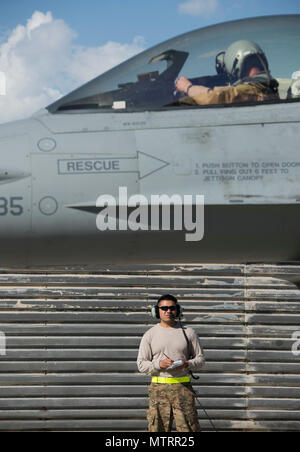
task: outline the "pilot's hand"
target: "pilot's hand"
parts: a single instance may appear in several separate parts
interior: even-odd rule
[[[191,81],[184,77],[181,77],[177,80],[176,85],[176,89],[181,92],[186,93],[187,93],[188,88],[193,85],[192,84]]]
[[[174,361],[168,358],[165,359],[159,362],[161,368],[164,369],[170,367],[174,362]]]

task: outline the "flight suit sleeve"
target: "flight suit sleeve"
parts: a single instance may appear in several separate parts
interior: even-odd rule
[[[191,97],[182,99],[182,103],[194,105],[205,105],[224,104],[228,104],[242,102],[252,102],[261,101],[265,100],[266,96],[259,87],[253,84],[244,83],[246,84],[234,86],[220,87],[216,87],[207,91],[206,93],[202,93]]]
[[[148,374],[156,373],[161,370],[160,365],[160,361],[153,358],[151,347],[149,334],[145,333],[141,341],[139,349],[137,361],[137,365],[139,372],[143,373]]]
[[[191,333],[189,337],[190,342],[191,346],[191,353],[194,358],[188,360],[188,364],[191,371],[198,370],[205,364],[205,359],[200,343],[199,339],[195,331],[191,329]]]
[[[228,104],[238,102],[254,101],[258,100],[259,93],[257,89],[254,85],[247,84],[243,84],[243,85],[223,87],[217,87],[200,96],[192,97],[198,105],[217,104]]]

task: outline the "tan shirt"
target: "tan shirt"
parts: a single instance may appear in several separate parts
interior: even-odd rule
[[[210,90],[206,93],[189,97],[184,98],[179,102],[195,105],[227,104],[246,102],[261,102],[275,98],[279,97],[276,94],[272,95],[269,94],[266,89],[263,85],[245,83],[240,85],[234,86],[220,87],[216,87]]]
[[[190,342],[190,352],[194,358],[188,359],[187,343],[182,330],[179,324],[171,328],[167,328],[163,327],[158,323],[144,334],[140,344],[137,362],[138,370],[142,373],[151,374],[155,376],[168,377],[180,377],[189,375],[189,370],[196,370],[201,368],[205,362],[197,334],[192,328],[184,327],[187,336]],[[187,360],[189,364],[189,368],[183,369],[161,369],[159,363],[166,358],[165,354],[174,361],[181,360]]]

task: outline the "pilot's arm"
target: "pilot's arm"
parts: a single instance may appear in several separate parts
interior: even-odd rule
[[[184,77],[181,77],[177,80],[176,85],[176,89],[190,97],[199,96],[207,94],[209,92],[209,88],[206,87],[201,85],[193,85],[190,80]]]
[[[235,102],[254,102],[263,101],[267,99],[269,95],[258,85],[254,84],[246,83],[235,86],[217,86],[212,89],[198,85],[193,85],[189,80],[182,76],[176,83],[176,88],[188,96],[180,100],[180,102],[195,105],[231,104]]]

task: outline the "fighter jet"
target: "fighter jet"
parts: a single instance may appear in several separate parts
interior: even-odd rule
[[[176,37],[143,52],[94,79],[25,120],[0,125],[0,264],[21,266],[114,263],[206,263],[292,262],[300,260],[300,161],[299,154],[300,132],[300,15],[286,15],[239,20],[199,29]],[[233,100],[221,96],[218,102],[206,101],[192,95],[192,87],[203,91],[210,97],[226,88],[237,90],[240,85],[248,89],[259,86],[271,96]],[[253,78],[243,73],[249,58],[260,60],[260,72]],[[187,89],[180,88],[179,80],[189,84]]]

